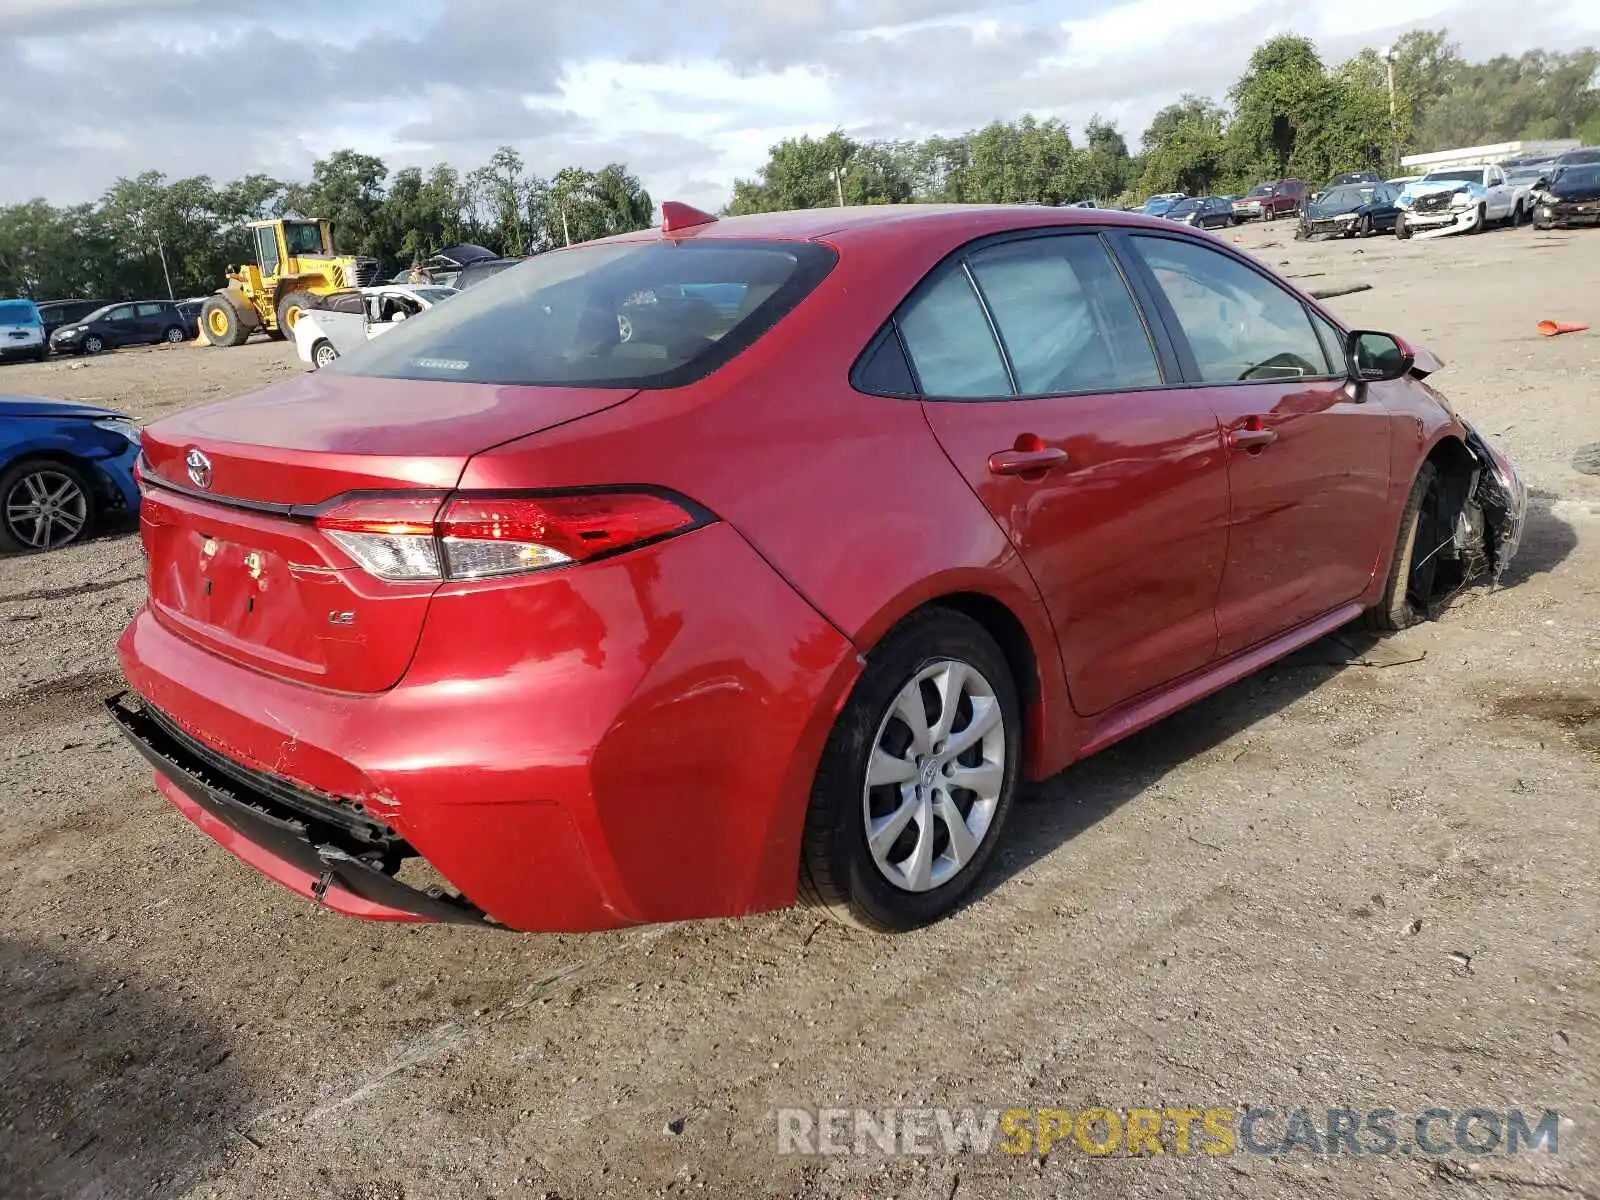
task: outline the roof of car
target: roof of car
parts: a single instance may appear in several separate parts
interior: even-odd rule
[[[724,238],[790,240],[839,240],[888,229],[933,232],[958,231],[968,238],[1015,228],[1112,224],[1171,229],[1170,222],[1113,210],[1029,205],[901,204],[818,208],[726,217],[664,235],[658,229],[622,234],[610,241],[651,240],[665,236],[673,238]]]

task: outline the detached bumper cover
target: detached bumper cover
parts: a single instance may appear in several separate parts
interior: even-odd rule
[[[1407,225],[1418,232],[1414,235],[1419,239],[1447,236],[1471,231],[1478,226],[1478,209],[1474,207],[1465,209],[1447,209],[1426,211],[1408,210],[1403,214]]]
[[[1315,235],[1328,234],[1342,234],[1352,232],[1357,226],[1359,219],[1358,214],[1343,214],[1336,217],[1308,219],[1303,223],[1309,234]]]
[[[337,805],[229,761],[188,738],[157,711],[137,705],[122,694],[106,701],[108,712],[122,734],[159,773],[167,795],[191,821],[246,862],[293,889],[335,910],[369,919],[482,924],[485,914],[460,898],[411,888],[355,854],[363,852],[361,825],[377,826],[351,813],[341,813]]]

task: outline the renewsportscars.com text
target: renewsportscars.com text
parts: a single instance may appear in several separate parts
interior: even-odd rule
[[[783,1108],[776,1110],[777,1153],[788,1155],[956,1155],[1081,1153],[1089,1156],[1224,1155],[1245,1153],[1276,1157],[1301,1153],[1320,1156],[1557,1154],[1560,1113],[1551,1109],[1528,1114],[1519,1109],[1432,1107],[1410,1115],[1388,1107],[1362,1110],[1341,1106],[1325,1108],[1086,1108],[1080,1110],[1014,1107],[1007,1109],[889,1108]]]

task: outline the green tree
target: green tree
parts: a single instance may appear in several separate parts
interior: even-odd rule
[[[580,168],[565,168],[552,177],[537,198],[536,213],[544,245],[563,246],[650,227],[655,204],[638,179],[621,164],[610,164],[598,172]]]
[[[843,179],[860,146],[841,131],[836,130],[821,138],[806,136],[781,141],[770,149],[768,160],[760,170],[756,179],[736,181],[733,198],[727,211],[734,214],[824,207],[840,203]]]
[[[305,217],[326,218],[334,223],[336,248],[339,252],[378,255],[384,250],[378,236],[379,216],[384,200],[388,169],[381,159],[349,149],[342,149],[314,162],[311,181],[290,187],[285,196],[285,205]]]
[[[1227,173],[1227,147],[1223,112],[1215,103],[1196,97],[1186,97],[1184,101],[1159,113],[1145,136],[1144,166],[1138,189],[1144,196],[1176,191],[1199,195],[1215,191]]]
[[[1102,202],[1109,201],[1126,191],[1137,177],[1138,168],[1131,157],[1125,140],[1116,126],[1095,114],[1087,123],[1084,132],[1087,143],[1084,165],[1085,181],[1088,195]]]

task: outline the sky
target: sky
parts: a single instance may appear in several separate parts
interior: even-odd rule
[[[1468,58],[1600,44],[1600,2],[1590,0],[802,0],[234,0],[0,0],[0,110],[11,115],[0,144],[0,205],[40,196],[60,205],[97,198],[117,177],[154,169],[174,178],[205,173],[220,181],[260,171],[287,180],[308,178],[313,159],[343,146],[378,155],[393,169],[442,161],[471,170],[503,143],[517,147],[534,173],[625,161],[656,198],[720,206],[736,178],[752,176],[779,139],[840,128],[862,138],[897,138],[956,133],[1027,112],[1061,118],[1078,131],[1095,112],[1116,121],[1133,147],[1152,114],[1185,91],[1222,97],[1259,41],[1283,31],[1309,35],[1330,64],[1412,28],[1448,28]]]

